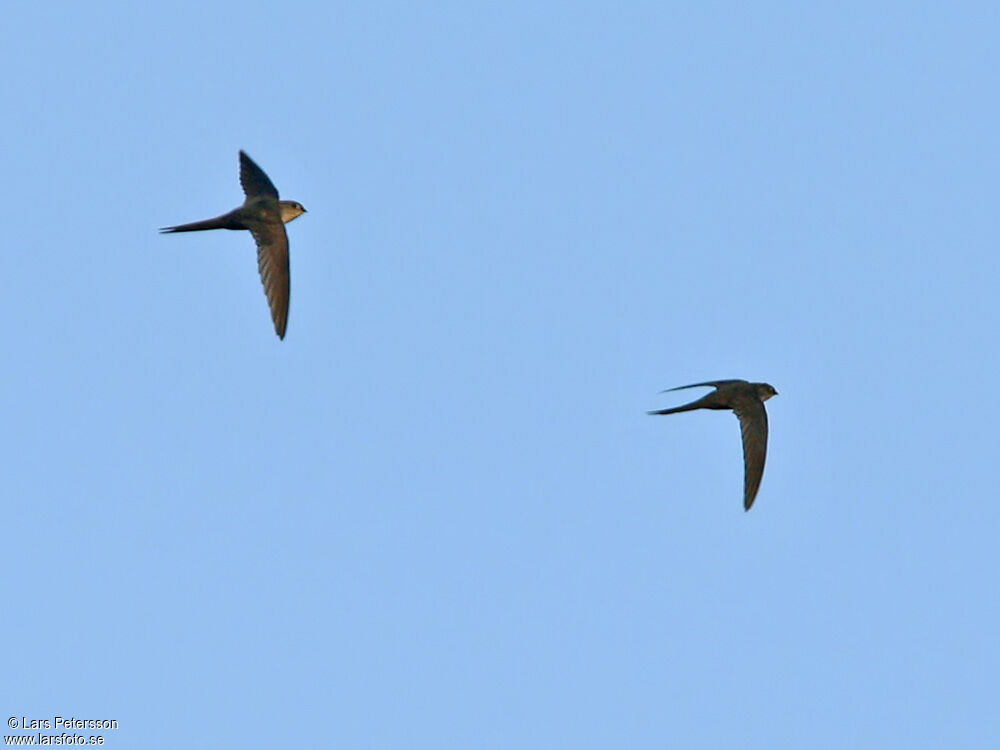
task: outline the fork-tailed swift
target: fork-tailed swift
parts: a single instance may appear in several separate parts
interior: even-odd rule
[[[277,335],[283,340],[286,331],[290,292],[288,240],[284,224],[307,212],[297,201],[279,200],[278,191],[263,170],[241,150],[239,154],[240,164],[240,182],[246,197],[245,202],[236,209],[215,218],[161,229],[163,233],[197,231],[214,229],[247,230],[253,235],[258,249],[258,267]]]
[[[699,409],[732,409],[740,421],[744,454],[745,472],[744,503],[745,510],[749,510],[758,491],[764,468],[767,447],[768,425],[767,416],[763,402],[778,394],[774,387],[766,383],[752,383],[742,380],[722,380],[700,383],[669,389],[673,391],[696,387],[715,387],[714,391],[691,403],[677,407],[647,412],[652,415],[662,415]]]

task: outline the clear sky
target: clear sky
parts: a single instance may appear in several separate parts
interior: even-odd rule
[[[998,425],[999,10],[995,3],[474,2],[97,3],[9,3],[0,30],[6,343],[0,393],[4,510],[1,717],[118,719],[105,743],[116,748],[986,748],[1000,736]],[[308,214],[290,224],[292,292],[287,339],[273,335],[250,237],[239,231],[160,236],[157,227],[211,217],[241,203],[236,154],[243,147]],[[701,393],[658,394],[660,389],[721,377],[772,382],[769,459],[755,507],[744,514],[739,424],[725,411],[645,416]]]

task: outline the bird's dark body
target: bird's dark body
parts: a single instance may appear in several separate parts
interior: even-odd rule
[[[765,383],[752,383],[742,380],[723,380],[699,383],[671,389],[671,391],[697,387],[711,387],[715,389],[696,401],[681,406],[649,412],[654,415],[664,415],[703,409],[734,411],[740,421],[744,453],[745,473],[744,506],[747,511],[751,507],[758,491],[763,472],[766,455],[768,428],[767,415],[762,402],[777,394],[773,386]]]
[[[306,212],[296,201],[280,200],[278,191],[264,172],[244,152],[240,151],[240,181],[247,199],[241,206],[223,215],[209,219],[160,229],[163,234],[221,229],[250,231],[258,247],[258,267],[278,338],[284,338],[287,322],[290,291],[290,279],[287,235],[283,225]]]

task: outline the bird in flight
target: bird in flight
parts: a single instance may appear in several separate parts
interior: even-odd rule
[[[282,340],[286,332],[290,292],[290,282],[288,240],[284,225],[307,211],[297,201],[279,200],[278,191],[265,173],[242,149],[239,153],[240,167],[240,182],[246,197],[243,204],[230,212],[214,218],[160,229],[162,233],[186,232],[216,229],[247,230],[253,235],[258,251],[258,267],[277,336]]]
[[[759,488],[764,468],[767,447],[768,425],[767,416],[763,402],[778,394],[772,385],[765,383],[752,383],[739,379],[704,382],[670,389],[665,392],[697,387],[712,387],[716,389],[701,398],[683,406],[647,412],[651,415],[662,415],[699,409],[733,410],[738,418],[741,426],[745,469],[744,496],[744,508],[748,511],[753,503]]]

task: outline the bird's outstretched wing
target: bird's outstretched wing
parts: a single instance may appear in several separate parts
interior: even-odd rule
[[[270,309],[275,331],[282,340],[286,332],[290,295],[290,281],[288,240],[284,225],[279,222],[254,222],[249,228],[255,240],[258,250],[258,268]]]
[[[697,387],[711,387],[718,388],[725,385],[746,382],[738,379],[710,381],[671,388],[660,392],[663,393],[679,390]]]
[[[279,197],[278,191],[265,173],[242,149],[239,153],[240,163],[240,183],[247,198],[264,195],[270,196],[276,199]]]
[[[766,456],[768,432],[768,421],[764,405],[759,399],[747,397],[739,399],[732,407],[740,422],[743,446],[745,467],[745,481],[744,504],[745,510],[749,510],[753,503],[761,482]]]

